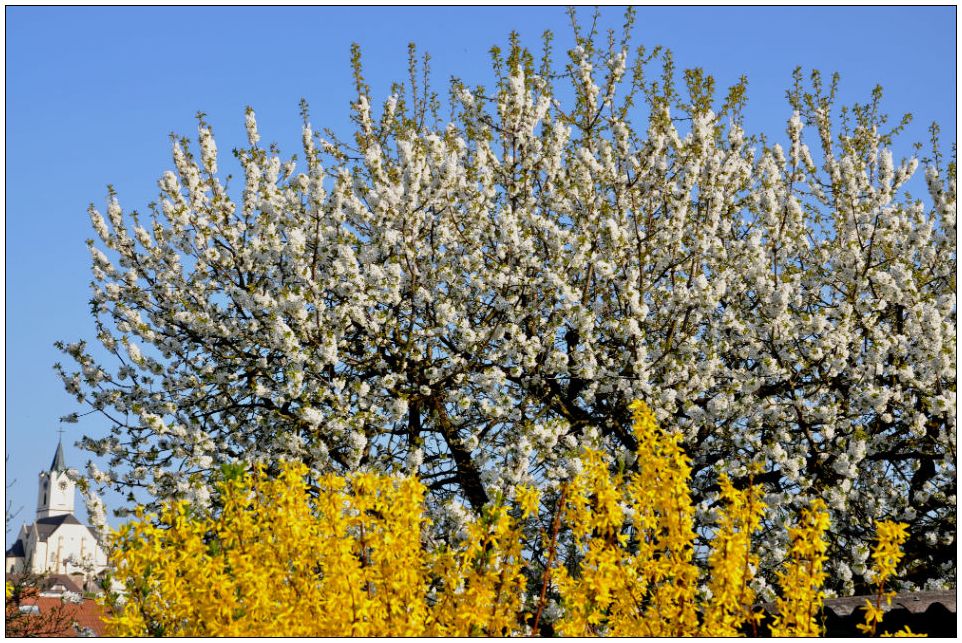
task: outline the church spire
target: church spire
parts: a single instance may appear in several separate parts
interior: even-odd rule
[[[54,471],[58,472],[65,471],[67,467],[65,464],[62,446],[62,429],[61,432],[61,438],[58,442],[58,446],[51,464],[50,471]]]
[[[66,464],[61,437],[58,443],[53,459],[48,470],[41,471],[39,475],[37,510],[38,519],[50,518],[59,516],[73,514],[76,482]]]

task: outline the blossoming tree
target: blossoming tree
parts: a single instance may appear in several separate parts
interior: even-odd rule
[[[110,434],[82,439],[87,449],[110,460],[109,471],[90,470],[99,483],[208,502],[210,473],[224,462],[265,463],[296,457],[318,475],[366,467],[419,473],[440,513],[455,497],[479,511],[497,492],[523,482],[551,486],[578,469],[581,447],[600,447],[631,469],[637,444],[630,430],[630,400],[645,399],[664,423],[678,427],[693,461],[698,511],[710,511],[721,472],[743,486],[751,469],[768,487],[769,527],[818,496],[833,511],[835,580],[841,590],[864,586],[868,550],[847,551],[870,535],[874,519],[909,522],[908,578],[916,582],[954,574],[955,529],[956,169],[937,149],[924,161],[927,201],[905,192],[920,159],[894,159],[891,144],[906,121],[888,127],[877,90],[867,104],[842,109],[835,101],[837,79],[796,73],[788,104],[785,146],[746,131],[744,80],[716,101],[713,79],[698,69],[686,70],[679,90],[670,52],[630,47],[631,11],[622,34],[575,30],[576,43],[560,66],[553,62],[550,33],[538,57],[512,36],[507,52],[492,49],[495,87],[451,84],[451,117],[445,120],[411,46],[411,77],[376,108],[354,51],[353,141],[315,130],[304,105],[303,158],[284,160],[276,148],[262,146],[253,110],[247,110],[248,146],[234,151],[245,179],[234,195],[218,171],[219,157],[211,127],[200,114],[196,149],[185,139],[173,140],[174,171],[164,172],[148,217],[124,210],[111,190],[105,217],[92,206],[93,313],[104,360],[83,341],[60,345],[80,368],[59,367],[68,391],[112,420]],[[759,551],[767,565],[782,558],[787,544],[773,528]]]

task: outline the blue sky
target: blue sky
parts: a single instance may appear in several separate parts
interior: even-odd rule
[[[22,510],[8,533],[8,541],[23,519],[33,520],[37,472],[49,465],[57,442],[58,417],[81,409],[65,392],[50,365],[63,358],[52,345],[55,340],[93,339],[93,324],[88,314],[89,255],[83,240],[91,236],[86,208],[91,201],[103,207],[107,183],[115,186],[124,209],[143,209],[157,195],[156,180],[171,165],[168,133],[195,134],[195,112],[206,111],[228,170],[228,150],[244,142],[244,106],[254,106],[264,142],[276,141],[287,155],[299,151],[299,99],[310,101],[312,125],[349,135],[347,115],[352,89],[349,55],[351,41],[361,44],[367,79],[377,101],[385,97],[392,81],[405,79],[408,41],[431,53],[437,90],[445,97],[447,79],[455,74],[471,85],[490,82],[488,51],[492,44],[505,45],[509,30],[517,28],[526,44],[539,51],[541,32],[555,30],[558,53],[571,43],[566,14],[562,7],[512,8],[349,8],[299,7],[277,8],[123,8],[7,7],[6,93],[6,433],[8,496]],[[877,82],[886,87],[885,109],[895,116],[911,111],[916,117],[899,151],[908,151],[910,141],[927,140],[927,125],[934,120],[942,125],[944,142],[956,141],[955,7],[803,7],[662,7],[638,9],[635,43],[670,46],[679,69],[701,65],[725,88],[745,73],[750,81],[746,128],[783,141],[788,109],[784,99],[794,66],[841,72],[843,102],[864,101]],[[72,446],[82,432],[96,435],[106,430],[105,421],[93,416],[63,428],[68,464],[82,466],[89,456]],[[604,8],[602,26],[620,28],[622,9]]]

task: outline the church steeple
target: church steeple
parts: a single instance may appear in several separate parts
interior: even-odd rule
[[[58,445],[49,471],[61,472],[66,470],[62,446],[62,442],[58,441]]]
[[[58,443],[52,462],[48,471],[42,471],[39,476],[37,511],[38,518],[45,518],[73,514],[75,503],[74,499],[76,484],[65,462],[61,439]]]

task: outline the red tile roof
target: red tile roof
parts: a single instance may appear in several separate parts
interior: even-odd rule
[[[106,627],[102,620],[103,609],[93,600],[85,597],[80,604],[62,600],[58,597],[32,596],[21,599],[20,606],[37,605],[40,611],[39,615],[25,614],[14,619],[8,617],[6,636],[22,636],[31,630],[31,623],[43,630],[33,635],[52,637],[77,637],[83,628],[89,628],[97,636],[103,636]]]

